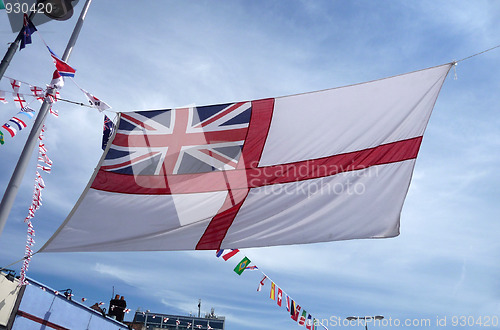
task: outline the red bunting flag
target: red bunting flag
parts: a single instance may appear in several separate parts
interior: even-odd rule
[[[56,67],[56,69],[61,76],[70,77],[74,77],[76,70],[70,66],[64,61],[61,59],[47,46],[48,49],[51,54],[54,63]]]
[[[47,150],[44,144],[43,143],[39,143],[39,151],[43,153],[44,151],[46,154]]]
[[[278,287],[277,296],[277,305],[281,307],[282,303],[282,293],[283,295],[282,289]]]
[[[53,116],[58,117],[59,115],[58,116],[58,111],[54,109],[51,107],[50,106],[49,111]]]
[[[305,325],[307,314],[306,310],[304,309],[299,319],[298,324],[298,325],[303,326]]]
[[[264,276],[260,282],[259,283],[259,287],[258,285],[257,291],[261,291],[263,286],[264,286],[266,279],[267,281],[267,277],[265,274]]]
[[[37,164],[37,168],[43,170],[45,172],[49,173],[51,172],[51,168],[47,166],[42,166],[44,165]]]
[[[21,82],[17,80],[10,78],[10,83],[12,87],[13,91],[17,93],[19,90],[21,86]]]
[[[229,252],[223,255],[222,258],[226,261],[228,260],[239,252],[239,249],[234,249]]]
[[[14,97],[14,102],[16,106],[20,109],[24,109],[27,104],[27,102],[21,94],[17,93]]]
[[[44,91],[42,88],[35,86],[31,86],[30,89],[32,93],[35,97],[36,99],[42,103],[45,97]]]
[[[29,263],[33,254],[31,247],[35,245],[34,235],[35,237],[35,231],[31,219],[33,219],[35,215],[35,211],[43,204],[41,203],[42,197],[42,191],[45,187],[44,180],[38,171],[36,171],[35,181],[33,194],[32,203],[28,210],[28,216],[24,219],[28,226],[27,231],[27,238],[24,261],[20,273],[20,278],[19,285],[27,285],[26,277],[26,273],[29,267]],[[52,163],[46,154],[46,148],[42,142],[44,138],[45,127],[42,127],[39,137],[39,153],[38,160],[44,162],[47,166],[37,164],[37,167],[47,172],[50,172],[50,166]],[[55,291],[56,296],[59,291]],[[82,303],[86,299],[82,298]]]

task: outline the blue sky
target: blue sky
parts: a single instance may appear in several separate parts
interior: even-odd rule
[[[177,107],[193,103],[199,105],[279,96],[363,82],[451,62],[500,44],[500,3],[493,1],[317,1],[151,1],[131,2],[94,0],[69,63],[78,70],[75,80],[81,86],[111,105],[115,112]],[[458,64],[456,81],[452,70],[442,89],[425,135],[401,218],[401,236],[392,239],[347,241],[295,246],[248,249],[242,251],[292,297],[316,317],[324,319],[354,315],[382,315],[396,319],[431,319],[433,329],[438,318],[457,316],[500,316],[500,245],[499,188],[500,139],[499,48]],[[116,292],[125,296],[132,311],[139,307],[160,313],[196,313],[198,299],[202,298],[202,314],[211,310],[227,317],[226,329],[284,329],[297,327],[268,297],[268,285],[262,293],[256,293],[260,272],[247,272],[238,277],[232,270],[236,263],[219,261],[211,251],[186,252],[72,253],[37,254],[33,259],[28,275],[56,289],[72,288],[77,297],[88,297],[88,303],[110,300],[113,285]],[[34,221],[38,249],[64,220],[87,183],[101,155],[102,115],[91,109],[58,102],[59,118],[47,118],[46,144],[54,164],[51,175],[43,175],[47,186],[43,193],[44,202]],[[26,234],[25,218],[31,199],[36,161],[33,157],[0,241],[0,266],[23,257]],[[49,82],[54,66],[40,39],[35,35],[34,43],[16,55],[6,75],[41,86]],[[0,148],[0,194],[2,196],[28,134],[27,128]],[[54,51],[62,55],[78,15],[65,22],[49,22],[39,27],[41,34]],[[5,12],[0,13],[0,42],[4,50],[13,39]],[[85,103],[85,97],[69,80],[61,93],[64,98]],[[0,119],[4,122],[17,112],[12,103],[0,106]],[[2,78],[0,89],[8,90],[8,82]]]

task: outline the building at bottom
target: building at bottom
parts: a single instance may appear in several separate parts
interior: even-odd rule
[[[0,272],[0,329],[15,330],[42,329],[75,330],[93,329],[98,330],[127,330],[128,326],[109,317],[91,308],[85,306],[75,301],[71,300],[71,296],[65,296],[57,291],[52,289],[45,285],[28,278],[28,285],[19,286],[19,280],[10,272],[8,273]]]
[[[136,311],[133,321],[128,325],[135,330],[154,330],[158,329],[165,330],[165,329],[172,330],[225,330],[225,317],[215,315],[212,310],[212,314],[208,314],[204,317],[184,316],[177,315],[156,313]]]
[[[56,329],[61,330],[153,330],[157,329],[184,330],[225,330],[225,317],[215,315],[213,310],[204,317],[185,316],[137,311],[132,322],[120,322],[115,319],[115,315],[106,315],[105,310],[100,308],[102,302],[91,307],[86,306],[72,299],[72,294],[67,292],[59,292],[33,279],[27,278],[28,285],[19,286],[19,279],[14,277],[15,271],[0,272],[0,330]],[[119,306],[111,299],[110,304],[110,310],[114,310],[111,306]]]

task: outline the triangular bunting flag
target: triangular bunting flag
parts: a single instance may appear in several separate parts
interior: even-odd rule
[[[48,49],[51,54],[52,57],[57,70],[61,76],[68,77],[74,77],[76,70],[70,66],[65,62],[62,60],[47,46]]]

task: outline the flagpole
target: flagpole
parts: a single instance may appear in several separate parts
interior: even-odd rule
[[[38,140],[38,137],[42,128],[47,115],[51,106],[51,101],[46,97],[40,109],[23,150],[20,156],[13,174],[7,187],[4,195],[0,204],[0,236],[2,232],[8,217],[28,165],[32,154]],[[80,32],[89,7],[92,1],[93,0],[86,0],[85,4],[71,36],[67,44],[62,60],[67,63]],[[46,93],[54,95],[56,91],[52,88],[48,88]]]
[[[16,52],[24,33],[24,29],[22,28],[18,34],[14,42],[12,42],[2,60],[0,64],[0,79],[2,79],[4,74],[12,59]],[[30,22],[34,17],[37,11],[34,11],[30,13],[29,18]]]

